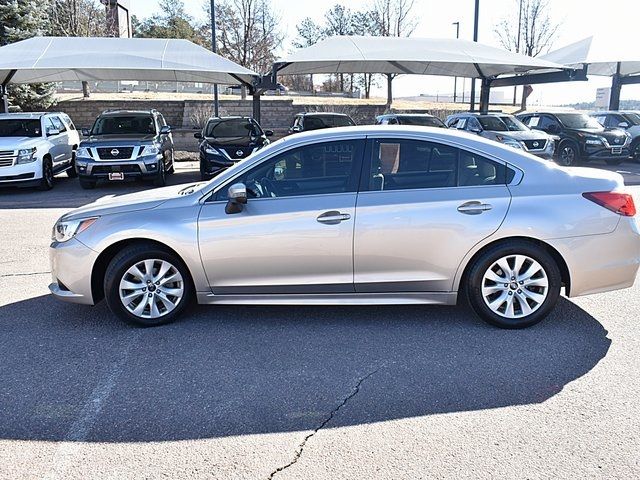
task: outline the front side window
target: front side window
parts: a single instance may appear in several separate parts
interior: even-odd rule
[[[500,118],[493,116],[479,116],[478,120],[484,130],[495,131],[506,131],[508,130],[507,126]]]
[[[308,145],[296,148],[272,157],[226,184],[216,195],[216,200],[226,200],[229,186],[236,183],[242,183],[246,185],[249,198],[270,198],[356,192],[358,171],[364,148],[364,140],[347,140]]]
[[[125,116],[104,116],[97,119],[91,131],[92,135],[125,135],[129,134],[142,135],[156,134],[156,129],[153,117],[149,115],[127,115]]]
[[[451,188],[459,186],[472,186],[505,184],[507,180],[507,167],[502,163],[493,161],[479,155],[450,146],[437,143],[415,140],[378,140],[374,142],[371,166],[368,173],[368,182],[364,187],[371,191],[437,188]]]

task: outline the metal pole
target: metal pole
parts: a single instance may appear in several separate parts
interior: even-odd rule
[[[612,78],[612,83],[610,97],[609,106],[609,110],[613,110],[615,111],[619,110],[621,90],[622,85],[620,71],[621,73],[621,64],[619,61],[616,66],[616,72]]]
[[[474,30],[473,41],[477,43],[478,37],[478,32],[479,10],[479,0],[475,0],[474,24]],[[471,92],[470,109],[472,112],[475,108],[475,78],[471,78]]]
[[[457,99],[457,77],[454,76],[454,87],[453,98],[453,102],[456,103]],[[456,38],[459,39],[459,31],[460,23],[459,21],[457,22],[453,22],[452,25],[456,25]]]
[[[212,42],[212,49],[213,53],[217,53],[216,36],[216,31],[215,8],[215,0],[211,0],[210,4],[211,6],[211,20]],[[214,116],[219,117],[219,106],[218,85],[214,83],[213,87],[214,91]]]
[[[521,29],[522,19],[522,12],[523,2],[524,1],[520,0],[519,5],[518,29],[516,47],[516,53],[520,52]],[[513,106],[514,105],[516,105],[517,97],[517,86],[514,86]]]
[[[2,108],[1,112],[0,113],[9,113],[9,109],[8,98],[6,87],[5,85],[0,85],[0,100],[1,100],[0,104]]]

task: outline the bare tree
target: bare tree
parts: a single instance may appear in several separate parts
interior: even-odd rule
[[[374,0],[371,11],[372,19],[376,35],[384,36],[407,37],[411,35],[417,26],[417,19],[412,13],[415,0]],[[392,98],[392,82],[396,75],[392,74],[386,74],[387,78],[387,108],[391,108]]]
[[[297,37],[292,43],[296,49],[305,48],[310,46],[325,38],[325,29],[319,25],[309,17],[305,17],[296,27],[298,35]],[[315,93],[314,81],[313,74],[309,74],[309,84],[304,80],[302,75],[286,76],[290,78],[284,81],[287,82],[289,87],[294,89],[294,90],[305,89],[310,85],[310,90],[314,95]]]
[[[516,11],[519,15],[505,18],[495,26],[494,32],[499,42],[505,49],[533,57],[547,52],[557,35],[561,23],[553,22],[550,12],[548,0],[514,0],[517,4]],[[526,108],[527,91],[531,91],[530,87],[524,86],[522,100],[522,109]]]

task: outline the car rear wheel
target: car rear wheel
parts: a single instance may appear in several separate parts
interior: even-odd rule
[[[561,286],[561,278],[559,269],[551,255],[537,245],[522,241],[510,241],[491,247],[480,255],[476,260],[468,274],[467,293],[469,301],[474,311],[485,321],[492,325],[502,328],[514,329],[532,326],[546,317],[557,302]]]
[[[564,166],[570,166],[574,165],[578,162],[579,158],[579,152],[578,148],[576,144],[572,142],[564,142],[560,144],[558,151],[557,164]]]
[[[123,249],[110,263],[106,271],[104,282],[105,299],[111,311],[121,319],[129,324],[146,327],[162,325],[176,320],[186,307],[192,297],[193,289],[189,274],[183,262],[171,252],[153,244],[139,244]]]
[[[52,189],[54,185],[54,180],[53,167],[51,159],[47,157],[45,157],[42,162],[42,177],[38,186],[38,189],[44,191]]]

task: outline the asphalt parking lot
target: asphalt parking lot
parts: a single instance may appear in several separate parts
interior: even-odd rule
[[[464,308],[401,306],[375,307],[192,307],[184,321],[156,329],[133,329],[112,318],[104,304],[87,307],[56,302],[46,293],[49,280],[48,247],[52,223],[66,211],[104,195],[117,195],[149,187],[142,184],[114,184],[87,191],[62,176],[53,191],[0,190],[0,330],[0,479],[118,478],[297,479],[324,478],[640,478],[640,287],[570,300],[562,298],[553,314],[541,324],[523,331],[504,331],[487,326]],[[193,163],[181,163],[170,183],[188,182],[199,179]],[[629,185],[640,185],[640,164],[624,164],[619,167]],[[632,187],[640,206],[640,187]]]

